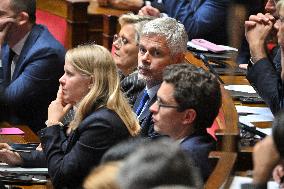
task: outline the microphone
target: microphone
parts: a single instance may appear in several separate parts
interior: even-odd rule
[[[209,70],[212,74],[214,74],[216,78],[220,81],[221,84],[224,84],[223,80],[221,79],[219,75],[212,66],[211,64],[210,66],[208,59],[204,54],[200,53],[196,53],[198,52],[194,53],[195,57],[197,57],[197,58],[202,60],[204,64]]]

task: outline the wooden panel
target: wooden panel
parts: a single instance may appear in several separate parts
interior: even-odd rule
[[[66,2],[62,0],[37,0],[37,8],[43,10],[44,10],[51,13],[64,18],[67,18],[67,9]]]
[[[37,0],[37,8],[44,11],[54,14],[63,18],[66,20],[67,24],[66,44],[64,45],[68,48],[71,48],[83,43],[86,43],[88,40],[88,16],[87,11],[89,4],[89,0]]]
[[[209,155],[210,158],[217,158],[218,160],[217,164],[215,168],[205,184],[205,187],[203,188],[208,189],[227,188],[228,184],[229,186],[231,182],[231,176],[233,172],[234,166],[237,156],[237,154],[232,152],[221,152],[213,151],[215,152],[211,152]]]
[[[94,40],[98,44],[102,45],[110,50],[111,50],[112,45],[113,35],[117,33],[120,29],[118,22],[118,17],[123,14],[129,12],[129,11],[115,9],[104,7],[100,7],[97,3],[96,1],[92,0],[90,2],[90,6],[88,7],[89,21],[89,27],[88,31],[89,35],[89,40]]]
[[[219,117],[216,118],[218,122],[220,128],[218,130],[217,129],[215,134],[218,139],[218,150],[223,151],[232,152],[236,152],[238,144],[237,145],[239,134],[239,130],[237,125],[238,121],[238,115],[235,107],[234,102],[229,93],[225,90],[223,85],[221,85],[222,99],[222,106],[220,111],[221,111],[224,116],[224,119],[218,118]],[[192,53],[188,52],[185,56],[186,61],[199,67],[206,69],[204,70],[208,70],[208,68],[204,65],[202,61],[194,57]],[[230,82],[235,83],[236,78],[237,80],[239,79],[242,81],[244,77],[242,76],[238,78],[238,76],[225,76],[225,78],[224,79],[222,75],[222,79],[227,85],[227,81],[230,80]],[[229,62],[229,64],[234,64],[231,62]]]

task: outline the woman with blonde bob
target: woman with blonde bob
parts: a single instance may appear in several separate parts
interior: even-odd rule
[[[50,177],[55,188],[80,188],[85,177],[94,166],[98,165],[103,154],[111,147],[115,144],[131,136],[135,136],[139,133],[140,128],[134,114],[123,95],[120,89],[120,81],[117,73],[115,64],[109,51],[103,47],[98,45],[91,44],[89,45],[83,45],[67,51],[65,60],[64,75],[59,79],[60,85],[56,99],[49,105],[48,112],[47,128],[43,129],[38,133],[41,141],[42,151],[38,151],[31,157],[33,161],[37,161],[38,154],[44,154],[47,164]],[[17,165],[25,164],[25,161],[29,161],[27,156],[9,151],[10,147],[6,144],[0,144],[0,160],[7,163]],[[65,132],[62,122],[71,108],[75,110],[74,120],[69,125],[69,130]]]

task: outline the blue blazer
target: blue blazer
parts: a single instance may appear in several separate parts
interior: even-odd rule
[[[169,16],[178,20],[184,25],[188,35],[189,39],[190,40],[194,38],[203,38],[212,42],[219,44],[227,44],[227,29],[226,25],[227,17],[227,12],[230,0],[163,0],[163,4],[165,11]]]
[[[46,156],[49,174],[52,179],[53,186],[58,189],[65,188],[79,188],[81,185],[84,179],[92,168],[100,163],[100,159],[106,151],[114,145],[130,137],[130,133],[124,123],[114,111],[106,108],[101,108],[94,111],[83,120],[70,136],[66,137],[63,127],[58,125],[45,128],[40,131],[39,135],[42,145],[43,151]]]
[[[51,101],[55,99],[59,84],[59,78],[63,75],[63,71],[65,56],[65,49],[50,33],[47,28],[41,25],[34,25],[26,41],[17,61],[14,73],[11,82],[7,73],[11,71],[8,69],[9,47],[6,43],[2,47],[2,56],[3,76],[2,81],[0,84],[0,100],[1,112],[0,116],[4,121],[8,121],[15,124],[24,124],[29,125],[32,130],[36,132],[40,129],[45,127],[44,123],[47,118],[47,109]]]
[[[186,153],[191,157],[195,164],[195,166],[199,168],[204,182],[206,182],[206,181],[212,172],[215,166],[215,162],[211,159],[208,158],[209,153],[212,151],[216,150],[216,142],[211,135],[206,132],[206,130],[198,132],[197,132],[190,136],[189,136],[182,141],[180,145],[182,150]]]
[[[138,118],[141,128],[140,135],[143,137],[147,137],[153,139],[154,139],[161,136],[161,135],[154,131],[154,123],[152,120],[152,114],[149,109],[150,108],[152,104],[154,104],[157,99],[157,98],[156,94],[151,100],[150,98],[148,103],[147,103],[145,108],[141,113],[140,117]],[[143,96],[143,92],[144,90],[141,92],[140,92],[134,104],[133,108],[134,112],[138,107]]]

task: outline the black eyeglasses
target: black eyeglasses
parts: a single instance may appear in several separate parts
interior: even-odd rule
[[[160,98],[157,98],[156,102],[158,106],[158,111],[159,111],[161,107],[168,108],[177,108],[178,110],[179,106],[174,105],[170,105],[161,103],[161,102]]]

